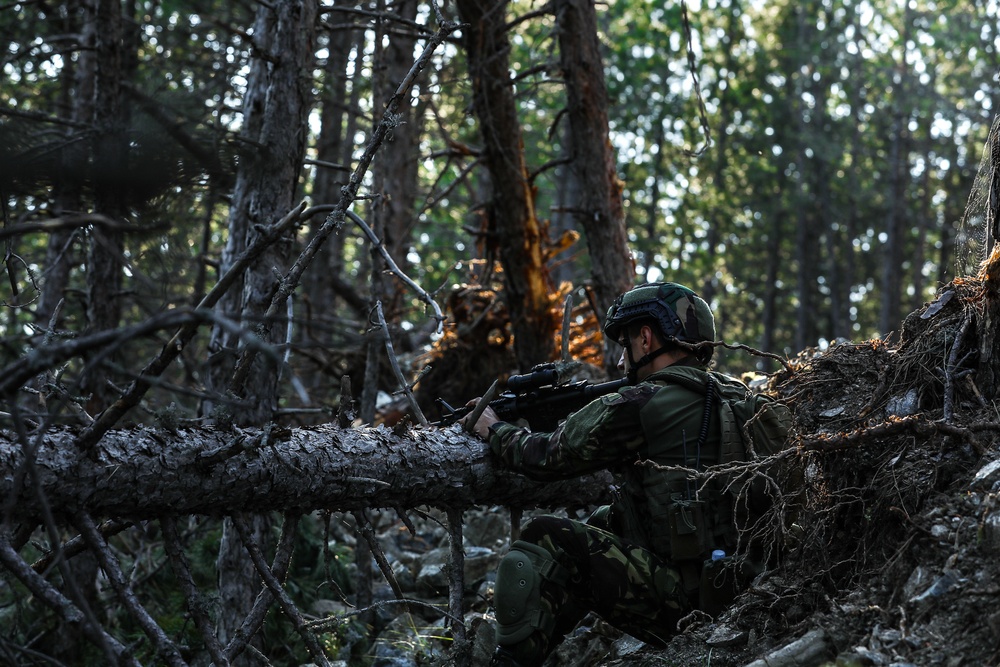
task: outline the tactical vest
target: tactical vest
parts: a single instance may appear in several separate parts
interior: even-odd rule
[[[692,603],[714,615],[727,605],[741,588],[762,566],[755,557],[725,558],[717,563],[710,560],[717,549],[732,557],[738,545],[738,525],[747,525],[749,516],[759,516],[766,504],[766,494],[754,484],[739,489],[740,497],[726,486],[732,481],[724,477],[705,482],[677,468],[702,470],[711,465],[747,460],[757,455],[767,455],[783,448],[791,418],[787,407],[765,396],[752,393],[742,382],[721,374],[689,366],[671,366],[651,374],[644,382],[660,387],[639,413],[646,443],[639,452],[640,461],[624,468],[624,492],[614,509],[623,536],[651,550],[674,565],[681,574],[683,585]]]
[[[640,451],[640,462],[625,469],[625,493],[618,505],[625,536],[673,562],[706,560],[716,548],[732,555],[737,545],[736,521],[733,513],[734,499],[726,490],[724,480],[707,482],[691,478],[681,470],[665,470],[642,462],[646,461],[662,466],[701,470],[714,464],[748,460],[747,439],[742,432],[746,416],[734,414],[733,406],[750,405],[748,388],[739,381],[721,374],[690,366],[671,366],[650,375],[645,381],[661,387],[639,413],[647,445]],[[778,433],[767,433],[768,442],[783,442],[785,431],[780,428]]]

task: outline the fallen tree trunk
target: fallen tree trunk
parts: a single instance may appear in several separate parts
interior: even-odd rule
[[[424,505],[446,507],[501,504],[516,507],[549,507],[602,502],[607,494],[611,476],[604,474],[553,483],[535,482],[496,467],[486,444],[456,427],[413,429],[400,436],[385,427],[344,429],[331,425],[302,428],[222,432],[207,428],[170,431],[139,427],[108,432],[93,450],[84,452],[76,445],[74,431],[54,429],[34,438],[28,445],[17,441],[9,431],[0,431],[0,494],[12,519],[39,520],[43,513],[41,497],[55,513],[71,514],[83,510],[98,515],[138,519],[169,515],[328,509],[351,510],[373,507],[407,508]]]

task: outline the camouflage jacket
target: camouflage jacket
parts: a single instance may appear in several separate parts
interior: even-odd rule
[[[642,463],[648,461],[661,465],[699,469],[719,461],[720,427],[718,418],[709,419],[705,442],[698,448],[699,436],[705,416],[705,395],[670,380],[670,375],[680,375],[705,381],[709,372],[700,367],[674,365],[653,373],[641,382],[597,399],[566,418],[553,433],[535,433],[508,423],[498,422],[491,427],[490,444],[492,451],[510,468],[537,480],[564,479],[604,469],[621,474],[620,496],[613,505],[605,527],[668,558],[692,558],[700,556],[672,553],[667,528],[669,511],[675,500],[698,500],[702,490],[680,470],[662,471]],[[743,386],[739,381],[718,373],[711,373],[716,381]],[[704,543],[705,549],[730,545]]]

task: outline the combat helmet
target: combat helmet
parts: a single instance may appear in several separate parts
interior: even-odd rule
[[[605,336],[617,342],[621,342],[627,325],[641,321],[651,322],[657,326],[661,339],[665,342],[677,341],[691,344],[715,340],[715,321],[709,305],[690,288],[676,283],[660,282],[638,286],[620,295],[608,310],[604,328]],[[695,353],[703,364],[710,360],[714,347],[706,346]],[[652,360],[645,358],[632,366],[642,365]]]

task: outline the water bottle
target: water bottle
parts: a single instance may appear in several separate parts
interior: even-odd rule
[[[713,617],[718,616],[732,601],[736,595],[735,579],[732,560],[723,549],[713,549],[710,554],[710,558],[703,563],[699,594],[699,608]]]

